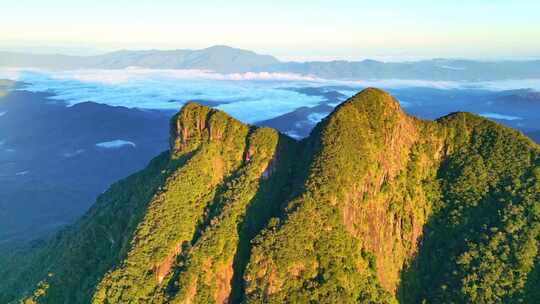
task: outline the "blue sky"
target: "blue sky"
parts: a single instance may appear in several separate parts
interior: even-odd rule
[[[0,49],[26,49],[36,51],[62,51],[76,53],[93,52],[123,48],[142,49],[201,48],[219,43],[273,54],[285,59],[330,59],[390,58],[453,57],[487,58],[504,57],[540,57],[540,1],[517,0],[423,1],[361,1],[357,0],[311,1],[298,0],[292,1],[192,1],[144,0],[130,1],[80,0],[76,1],[56,0],[0,0],[2,9],[0,21]]]

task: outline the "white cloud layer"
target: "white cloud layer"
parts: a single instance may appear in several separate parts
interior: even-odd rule
[[[5,68],[0,70],[0,79],[5,78],[29,83],[23,89],[35,92],[49,92],[53,94],[52,99],[64,101],[71,105],[89,101],[111,105],[149,109],[164,109],[177,110],[187,101],[208,101],[218,105],[216,107],[245,122],[251,123],[272,118],[292,111],[303,106],[315,106],[324,101],[323,97],[305,95],[286,88],[297,87],[348,86],[352,89],[338,88],[337,90],[347,96],[355,95],[355,88],[376,87],[386,89],[416,87],[424,87],[442,89],[481,88],[491,90],[502,90],[522,88],[529,88],[540,90],[540,79],[513,80],[490,82],[465,83],[461,82],[393,79],[383,80],[333,81],[302,75],[282,73],[250,73],[222,74],[201,70],[156,70],[137,68],[114,70],[100,70],[96,69],[61,71],[48,71],[35,69]],[[321,117],[312,117],[314,121]]]
[[[50,92],[54,94],[52,99],[64,101],[71,105],[89,101],[117,106],[133,107],[149,109],[165,109],[178,110],[186,101],[208,101],[222,104],[217,108],[223,109],[236,118],[249,123],[271,118],[287,113],[301,106],[314,106],[320,103],[323,99],[317,96],[310,96],[283,89],[284,87],[309,85],[327,83],[320,79],[292,74],[270,73],[221,74],[198,70],[153,70],[134,68],[120,70],[99,70],[47,71],[32,69],[0,69],[0,77],[27,82],[26,90],[36,92]]]

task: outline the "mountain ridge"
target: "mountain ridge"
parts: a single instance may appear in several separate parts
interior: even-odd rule
[[[300,62],[288,61],[282,61],[270,55],[263,55],[247,50],[218,45],[198,50],[187,49],[169,50],[122,50],[98,55],[88,56],[33,54],[0,51],[0,66],[5,67],[63,69],[121,69],[135,66],[144,68],[159,69],[200,69],[223,73],[265,72],[276,73],[292,73],[330,79],[362,79],[366,80],[381,79],[397,79],[443,81],[492,81],[510,79],[525,79],[540,78],[540,60],[516,61],[501,60],[497,61],[481,61],[458,59],[438,59],[404,62],[385,62],[368,59],[360,61],[348,61],[344,60]]]
[[[0,300],[10,303],[24,296],[37,302],[102,303],[142,302],[155,303],[260,303],[303,302],[340,303],[367,302],[373,303],[466,302],[487,303],[537,300],[538,296],[530,286],[537,280],[540,207],[540,147],[520,133],[472,114],[455,113],[433,121],[420,120],[404,113],[395,99],[380,89],[368,88],[340,105],[315,127],[307,139],[296,141],[271,129],[245,125],[222,112],[193,103],[187,103],[172,120],[170,150],[157,158],[144,170],[113,186],[80,221],[48,240],[0,260],[0,273],[6,280],[0,288]]]
[[[200,69],[226,73],[247,71],[256,68],[277,63],[277,59],[268,55],[260,55],[251,51],[224,46],[215,46],[199,50],[182,49],[174,50],[142,50],[138,51],[124,50],[116,51],[100,55],[88,56],[63,55],[57,54],[53,55],[43,54],[37,55],[9,52],[0,52],[0,66],[13,67],[29,67],[61,69],[101,68],[108,69],[121,69],[135,66],[144,68],[165,69]]]

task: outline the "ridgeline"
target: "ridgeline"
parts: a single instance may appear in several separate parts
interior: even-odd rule
[[[187,103],[171,122],[170,150],[158,156],[143,170],[113,185],[80,220],[48,239],[0,255],[0,303],[190,303],[540,303],[540,252],[540,147],[519,132],[469,113],[455,113],[434,121],[424,121],[405,114],[395,99],[381,90],[368,88],[341,104],[302,141],[296,141],[271,129],[246,125],[219,111],[193,103]]]

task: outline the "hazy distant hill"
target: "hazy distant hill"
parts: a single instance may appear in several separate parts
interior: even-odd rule
[[[343,61],[321,62],[307,62],[303,63],[291,62],[274,65],[264,69],[273,72],[288,72],[314,75],[324,78],[387,79],[412,79],[458,81],[482,81],[508,79],[517,79],[536,78],[540,77],[540,61],[506,61],[486,62],[467,60],[436,59],[413,62],[383,62],[371,60],[366,60],[357,62]]]
[[[515,90],[509,90],[500,92],[498,97],[496,98],[495,102],[502,104],[516,106],[527,106],[533,104],[540,104],[540,92],[529,89],[517,89]]]
[[[132,109],[88,102],[68,107],[62,102],[51,103],[50,94],[19,91],[2,92],[2,84],[10,82],[0,80],[0,248],[8,242],[35,238],[73,221],[85,212],[98,195],[108,188],[110,184],[144,167],[152,157],[167,148],[168,139],[167,134],[168,122],[172,112]]]
[[[0,66],[8,67],[32,67],[62,69],[93,68],[112,69],[119,69],[133,66],[157,69],[206,69],[226,73],[247,71],[278,63],[276,58],[266,55],[260,55],[250,51],[223,46],[214,46],[205,49],[197,50],[152,50],[134,51],[124,50],[96,56],[39,55],[4,52],[0,52]]]
[[[540,78],[540,60],[526,61],[494,61],[488,62],[468,60],[438,59],[413,62],[382,62],[373,60],[355,61],[307,62],[281,62],[274,57],[267,55],[261,55],[251,51],[223,46],[214,46],[205,49],[197,50],[150,50],[134,51],[126,50],[108,53],[96,56],[38,55],[8,52],[0,52],[0,67],[32,67],[58,69],[96,68],[107,69],[120,69],[133,66],[157,69],[205,69],[223,73],[245,72],[249,71],[258,72],[269,72],[292,73],[315,76],[330,79],[410,79],[460,81],[482,81],[512,79]]]

